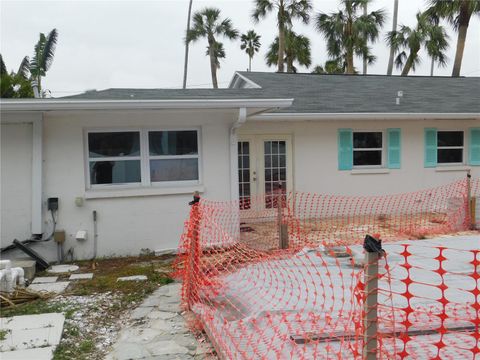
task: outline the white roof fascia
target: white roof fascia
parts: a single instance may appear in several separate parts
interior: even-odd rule
[[[267,109],[288,107],[292,105],[293,99],[209,99],[155,100],[55,100],[50,99],[46,100],[0,100],[0,109],[3,111],[44,111],[67,110],[120,110],[143,109],[223,109],[246,108],[263,108]]]
[[[480,119],[480,113],[263,113],[256,115],[250,116],[248,120],[259,121],[319,121],[342,120],[416,120],[425,120],[429,119],[440,120],[450,120],[461,119],[470,120]]]
[[[248,83],[252,86],[249,88],[255,88],[259,89],[262,88],[262,87],[248,78],[244,76],[237,72],[235,72],[229,84],[228,88],[233,89],[231,88],[235,88],[235,84],[237,83],[238,79],[241,79],[247,83]]]

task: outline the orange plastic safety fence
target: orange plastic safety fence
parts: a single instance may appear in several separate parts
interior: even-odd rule
[[[466,180],[433,189],[400,195],[367,197],[353,197],[299,193],[278,194],[248,199],[248,203],[201,201],[193,205],[183,233],[175,265],[177,276],[183,281],[182,294],[184,305],[195,315],[196,323],[206,331],[221,358],[228,359],[358,359],[373,357],[379,359],[480,359],[480,237],[477,231],[449,237],[433,237],[438,234],[453,233],[468,229],[472,221],[468,203],[468,187],[472,197],[480,197],[480,180],[472,179],[469,185]],[[386,255],[368,264],[362,246],[365,234],[378,234],[384,241],[383,245]],[[372,287],[366,271],[378,267],[376,286]],[[373,336],[366,329],[367,314],[377,315],[369,318],[377,328]],[[374,340],[374,350],[367,354],[364,345]],[[373,296],[375,307],[370,307],[369,296]]]

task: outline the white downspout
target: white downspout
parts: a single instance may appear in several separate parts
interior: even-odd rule
[[[34,235],[39,235],[43,233],[42,210],[42,199],[43,177],[43,170],[42,172],[43,164],[43,113],[41,113],[39,117],[33,120],[32,132],[33,136],[32,143],[32,213],[31,233]]]
[[[245,107],[239,109],[238,118],[232,126],[230,130],[230,166],[231,200],[236,202],[239,198],[238,172],[238,142],[237,129],[243,125],[246,121],[247,116],[247,112]]]

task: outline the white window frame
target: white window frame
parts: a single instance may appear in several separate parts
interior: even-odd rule
[[[386,159],[386,139],[384,130],[375,130],[377,129],[365,130],[352,130],[352,169],[377,169],[385,167]],[[355,133],[382,133],[382,148],[354,148],[354,140],[353,138]],[[381,151],[381,165],[354,165],[354,151],[378,151]]]
[[[114,189],[149,188],[162,188],[190,186],[202,184],[203,174],[201,132],[201,127],[195,127],[181,128],[177,127],[147,128],[115,127],[117,128],[90,128],[84,130],[84,148],[85,170],[85,182],[87,190]],[[111,132],[138,132],[140,136],[140,156],[108,157],[90,158],[89,154],[88,137],[90,133],[107,133]],[[160,131],[196,131],[197,135],[197,155],[150,156],[149,151],[149,132],[157,132]],[[99,161],[140,160],[140,168],[141,182],[133,183],[111,184],[91,184],[90,177],[90,161],[94,160]],[[150,160],[159,159],[174,159],[176,158],[194,158],[198,159],[198,180],[170,181],[152,182],[150,178]]]
[[[452,129],[437,129],[437,165],[442,166],[453,166],[464,165],[465,163],[465,155],[466,141],[465,132],[464,130]],[[463,146],[438,146],[438,136],[440,132],[461,132],[463,135]],[[447,163],[438,161],[438,150],[442,150],[443,149],[451,150],[456,149],[461,149],[462,151],[462,162],[451,163]]]

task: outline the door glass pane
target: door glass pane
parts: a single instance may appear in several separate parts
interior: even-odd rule
[[[265,141],[264,143],[265,155],[264,153],[265,181],[264,187],[265,193],[265,208],[272,208],[276,207],[279,185],[281,183],[283,196],[284,201],[286,196],[287,180],[286,175],[287,171],[286,166],[286,141]],[[271,150],[271,154],[267,150]]]
[[[140,136],[139,132],[100,132],[88,133],[89,158],[107,157],[128,156],[140,156]]]
[[[239,189],[239,205],[241,210],[250,209],[250,150],[250,144],[247,140],[243,142],[238,142],[238,160],[239,166],[238,170],[239,176],[238,175]]]
[[[198,171],[198,159],[194,158],[195,159],[172,159],[150,160],[150,176],[152,182],[173,181],[177,181],[198,180],[199,176]]]
[[[89,163],[90,167],[90,181],[92,185],[103,184],[113,184],[136,183],[141,183],[140,160],[123,160],[121,161],[92,161]]]

